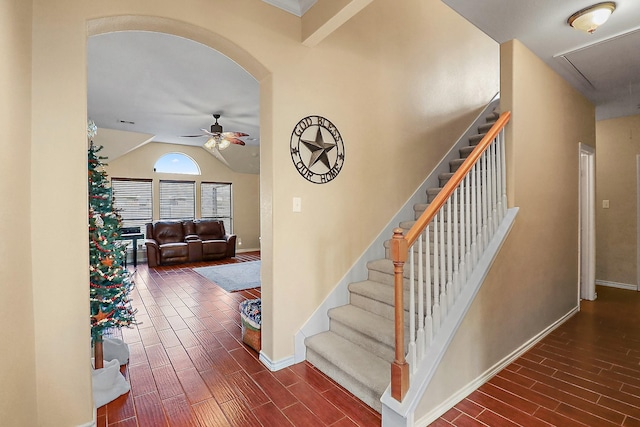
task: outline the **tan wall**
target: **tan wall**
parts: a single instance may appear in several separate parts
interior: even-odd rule
[[[242,246],[237,246],[237,250],[248,249],[259,249],[260,241],[259,175],[235,173],[204,149],[199,147],[160,143],[149,143],[113,161],[109,161],[106,170],[110,177],[129,178],[142,178],[153,179],[154,220],[159,219],[158,195],[158,181],[162,179],[196,181],[196,217],[200,217],[200,182],[232,182],[234,232],[242,241]],[[192,175],[157,173],[153,172],[154,163],[162,156],[174,152],[181,152],[192,158],[200,166],[201,176]]]
[[[637,260],[637,176],[636,157],[640,152],[640,115],[600,121],[596,122],[596,135],[598,143],[596,157],[596,280],[620,283],[636,287],[638,283]],[[609,200],[610,209],[602,209],[602,200]]]
[[[261,83],[261,161],[260,196],[263,261],[263,353],[275,362],[293,355],[294,334],[428,173],[482,105],[498,91],[498,45],[437,0],[376,0],[313,49],[300,45],[301,19],[256,0],[196,0],[143,2],[68,0],[62,3],[45,0],[34,0],[33,89],[32,163],[33,231],[40,238],[33,252],[38,401],[39,421],[42,426],[76,425],[91,419],[91,402],[89,386],[89,328],[86,284],[88,280],[86,173],[86,42],[88,21],[90,34],[117,29],[153,29],[194,39],[216,48],[241,64]],[[302,117],[315,114],[325,116],[337,125],[345,141],[346,159],[342,173],[327,185],[311,184],[299,176],[290,159],[289,141],[293,127]],[[302,213],[291,212],[292,197],[302,197]],[[63,207],[52,226],[49,213]],[[63,314],[52,300],[66,301]],[[71,391],[60,393],[54,387],[63,384]],[[66,250],[51,253],[63,241]]]
[[[10,426],[36,426],[36,383],[34,366],[35,360],[32,276],[31,272],[30,179],[31,93],[31,3],[19,0],[9,0],[2,3],[0,10],[0,197],[0,288],[0,323],[2,327],[0,331],[0,385],[0,424]],[[40,219],[48,222],[52,220],[51,212]],[[57,321],[53,321],[52,333],[60,325]]]
[[[418,419],[577,306],[578,296],[578,142],[595,147],[595,111],[592,105],[517,40],[501,45],[501,110],[512,112],[512,119],[506,130],[507,145],[509,205],[521,208],[513,228],[462,324],[460,331],[454,338],[416,414]]]

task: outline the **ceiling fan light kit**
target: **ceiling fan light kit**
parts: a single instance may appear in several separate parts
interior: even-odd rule
[[[244,146],[245,142],[240,139],[238,139],[250,135],[240,132],[223,132],[223,127],[218,123],[218,119],[222,116],[219,114],[212,114],[215,119],[215,123],[211,125],[210,130],[200,129],[205,133],[200,135],[185,135],[182,137],[198,137],[207,136],[209,137],[204,144],[204,147],[210,150],[223,150],[233,144]]]
[[[602,2],[583,9],[575,13],[568,18],[567,23],[572,27],[578,30],[591,34],[600,26],[606,22],[616,8],[616,2]]]

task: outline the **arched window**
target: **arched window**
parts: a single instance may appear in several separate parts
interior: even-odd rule
[[[199,166],[192,158],[183,153],[176,152],[170,153],[164,155],[157,160],[154,166],[154,172],[165,173],[200,175],[201,173]]]

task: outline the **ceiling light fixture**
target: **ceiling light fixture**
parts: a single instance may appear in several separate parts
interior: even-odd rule
[[[570,26],[584,32],[591,34],[601,25],[605,23],[616,8],[616,2],[603,2],[588,7],[575,13],[569,17],[567,21]]]

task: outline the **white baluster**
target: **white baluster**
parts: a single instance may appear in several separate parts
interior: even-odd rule
[[[466,225],[465,206],[467,203],[465,191],[466,185],[466,176],[461,182],[459,189],[459,231],[459,247],[460,245],[459,254],[460,258],[459,263],[459,288],[462,289],[467,281],[467,276],[466,271],[467,267],[466,262]]]
[[[482,228],[481,238],[482,240],[482,251],[483,253],[488,244],[488,204],[487,195],[488,191],[487,172],[487,163],[486,159],[487,155],[486,150],[481,157],[481,167],[482,171],[481,178],[481,202]]]
[[[506,213],[508,206],[507,202],[506,183],[506,159],[505,146],[504,129],[499,132],[500,149],[500,153],[501,175],[502,176],[501,181],[502,189],[501,187],[502,203],[502,216],[506,215]]]
[[[441,322],[441,312],[439,296],[439,264],[438,235],[438,214],[435,214],[433,221],[433,232],[434,272],[434,285],[433,296],[434,300],[433,313],[433,331],[434,335],[438,333]]]
[[[472,235],[472,226],[471,207],[472,203],[471,194],[471,180],[472,172],[467,174],[465,178],[465,189],[466,197],[465,195],[466,203],[465,209],[466,229],[465,235],[466,239],[466,254],[465,259],[467,267],[467,276],[468,278],[471,274],[475,265],[473,260]]]
[[[453,306],[454,295],[453,284],[453,247],[452,231],[453,227],[452,218],[452,211],[451,195],[447,200],[445,206],[448,226],[446,232],[446,236],[447,254],[446,258],[447,280],[447,305],[449,308]]]
[[[413,372],[417,368],[416,357],[416,353],[415,334],[416,330],[415,325],[415,295],[414,291],[415,281],[414,252],[415,244],[411,246],[409,253],[409,267],[410,265],[409,274],[409,341],[407,355],[408,362]]]
[[[418,328],[416,344],[417,350],[417,360],[420,361],[424,356],[424,295],[423,288],[425,280],[424,279],[423,256],[423,237],[421,233],[418,239],[418,284],[417,282],[418,290],[418,313],[417,317],[418,323]]]
[[[472,239],[473,253],[473,260],[474,268],[477,264],[481,248],[481,243],[479,238],[481,231],[480,197],[480,184],[479,175],[480,175],[478,162],[472,167],[472,192],[473,196],[472,209],[472,213],[473,217],[472,222],[472,231],[473,235]]]
[[[446,265],[445,230],[445,222],[444,224],[445,214],[441,208],[439,212],[440,220],[440,235],[439,237],[440,249],[439,253],[440,257],[440,281],[441,285],[440,288],[441,292],[440,297],[441,311],[442,319],[446,318],[448,310],[447,290],[446,287],[447,282],[446,279]]]
[[[494,197],[493,204],[493,223],[495,227],[493,231],[494,233],[498,230],[498,226],[502,218],[500,215],[500,177],[498,174],[499,169],[498,168],[499,155],[498,154],[498,138],[496,137],[490,147],[493,149],[493,168],[490,169],[493,173],[493,193]]]
[[[457,299],[460,289],[460,280],[459,267],[460,263],[459,240],[459,229],[460,225],[458,221],[458,211],[460,207],[458,199],[459,187],[454,190],[453,197],[453,220],[452,224],[454,228],[453,231],[453,279],[454,295]]]
[[[487,201],[488,223],[488,238],[487,242],[490,241],[494,233],[495,221],[493,216],[494,196],[494,186],[493,163],[493,155],[492,144],[490,144],[486,151],[487,153]]]
[[[430,227],[428,224],[425,230],[425,238],[426,242],[425,249],[425,277],[426,299],[425,344],[425,350],[430,346],[433,338],[433,328],[432,305],[432,287],[431,270],[430,247]]]

